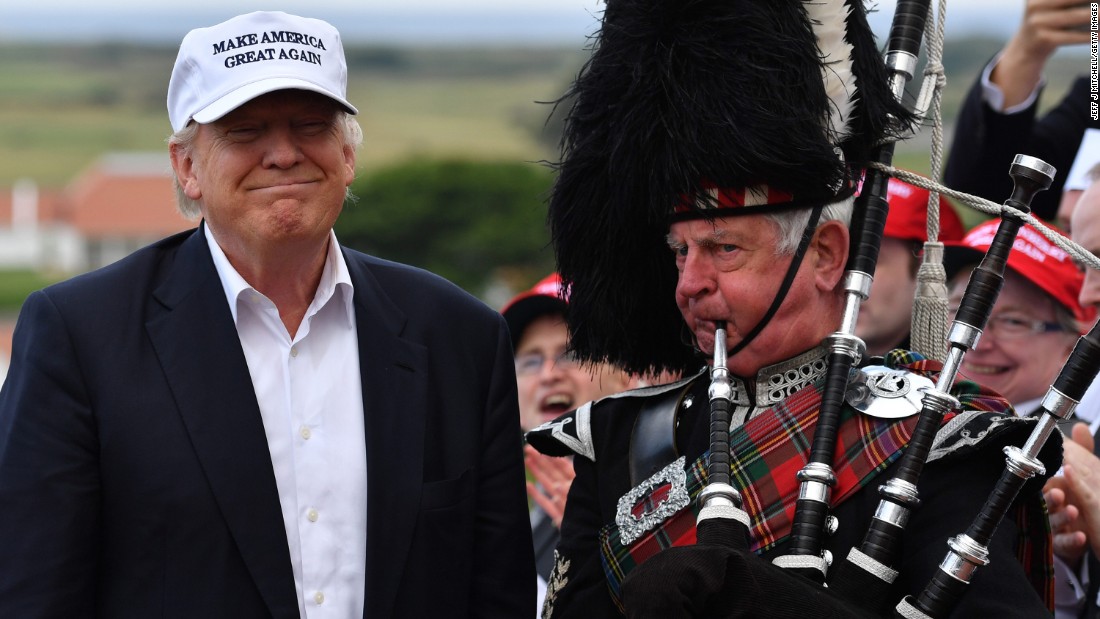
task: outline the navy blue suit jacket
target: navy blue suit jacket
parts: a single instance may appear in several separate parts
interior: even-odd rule
[[[16,326],[10,372],[0,394],[0,617],[182,617],[195,618],[298,617],[295,587],[274,475],[258,405],[226,299],[201,229],[167,238],[111,266],[34,293],[27,299]],[[512,351],[504,322],[497,313],[435,275],[343,249],[353,282],[364,402],[368,484],[365,617],[529,617],[536,596],[532,544],[525,492]]]

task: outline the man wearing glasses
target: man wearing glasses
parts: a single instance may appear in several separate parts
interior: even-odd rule
[[[555,273],[546,277],[529,290],[516,296],[501,311],[508,325],[514,348],[522,430],[528,431],[592,400],[637,386],[632,377],[608,364],[580,365],[568,351],[568,333],[565,321],[566,301],[561,289],[561,278]]]
[[[1081,306],[1078,299],[1084,277],[1070,256],[1051,242],[1030,225],[1025,225],[1020,231],[1008,259],[1004,287],[994,306],[986,327],[975,348],[966,355],[960,371],[967,377],[997,391],[1012,403],[1018,414],[1026,416],[1035,411],[1084,328],[1091,327],[1094,311]],[[995,235],[1000,220],[991,220],[977,226],[960,242],[947,244],[945,251],[945,266],[951,276],[951,309],[957,309],[972,270],[978,264]]]
[[[566,300],[559,275],[555,272],[512,299],[501,311],[511,334],[515,357],[521,427],[526,432],[590,401],[642,385],[641,381],[609,364],[583,365],[568,351],[568,330],[565,322]],[[534,611],[541,608],[548,578],[553,567],[553,552],[559,538],[559,527],[564,511],[566,496],[573,477],[571,460],[544,456],[528,446],[525,451],[525,460],[529,471],[537,483],[528,483],[528,494],[535,503],[531,517],[538,576],[538,604]]]

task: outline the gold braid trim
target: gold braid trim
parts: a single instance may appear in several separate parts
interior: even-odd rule
[[[557,595],[568,583],[569,579],[567,575],[570,565],[570,561],[560,556],[556,549],[554,552],[554,567],[550,576],[542,610],[542,619],[551,619],[554,605]]]

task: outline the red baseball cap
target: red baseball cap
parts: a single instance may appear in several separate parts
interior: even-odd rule
[[[538,282],[530,289],[520,293],[512,299],[500,310],[505,319],[512,339],[513,349],[517,346],[523,332],[535,318],[550,314],[559,314],[564,317],[567,305],[567,292],[563,290],[561,276],[556,272],[549,275]]]
[[[1007,261],[1007,267],[1038,287],[1073,314],[1076,319],[1089,326],[1095,318],[1095,308],[1081,306],[1078,299],[1084,280],[1084,275],[1069,254],[1054,244],[1029,223],[1020,228]],[[944,263],[950,278],[966,265],[979,263],[990,246],[1000,223],[1000,219],[992,219],[975,226],[959,243],[945,243]]]
[[[927,242],[927,214],[929,191],[892,177],[888,181],[887,193],[888,213],[884,231],[884,236],[901,240],[909,240],[923,242]],[[939,197],[940,209],[940,227],[938,241],[943,242],[958,241],[963,238],[965,230],[957,214],[950,204],[941,193]]]

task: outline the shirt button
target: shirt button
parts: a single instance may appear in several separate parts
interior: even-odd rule
[[[299,354],[296,347],[292,347],[290,351],[290,352],[291,357],[295,357]]]
[[[307,511],[307,517],[310,522],[316,522],[319,517],[319,512],[315,509],[312,508]]]
[[[301,437],[306,440],[309,440],[311,437],[311,431],[309,427],[302,425],[299,432]]]
[[[325,598],[323,592],[318,591],[314,594],[313,598],[316,604],[319,605],[323,604]]]

